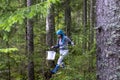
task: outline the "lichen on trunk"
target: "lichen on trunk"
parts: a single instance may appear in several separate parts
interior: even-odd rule
[[[96,20],[97,20],[96,23],[97,30],[96,34],[97,33],[96,37],[97,43],[97,80],[120,80],[120,0],[97,0],[96,3],[96,17],[97,15]]]

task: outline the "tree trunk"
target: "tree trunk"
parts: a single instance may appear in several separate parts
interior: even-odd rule
[[[33,58],[34,48],[33,35],[33,23],[32,19],[27,19],[27,46],[28,60],[28,80],[34,80],[34,64],[33,59],[32,56]],[[32,0],[27,0],[27,6],[31,6],[32,2]]]
[[[97,14],[96,21],[97,19],[96,26],[97,26],[96,28],[97,32],[96,36],[98,37],[96,37],[97,43],[97,80],[120,80],[120,0],[97,0],[96,5],[97,6],[96,9],[96,16]]]
[[[65,23],[66,31],[66,35],[70,37],[71,35],[70,30],[71,32],[71,13],[70,0],[65,0]]]
[[[11,71],[10,58],[10,53],[8,51],[7,55],[8,59],[8,80],[11,80]],[[10,48],[9,47],[9,41],[10,40],[6,41],[7,48]],[[9,50],[10,49],[8,49],[8,50]]]
[[[55,30],[55,26],[54,13],[54,8],[53,4],[51,4],[49,9],[48,10],[48,14],[46,20],[46,43],[49,48],[54,45],[55,39],[54,40]],[[54,66],[54,64],[55,66],[54,61],[48,61],[48,64],[49,68]]]
[[[83,0],[83,36],[84,34],[83,41],[83,52],[84,54],[87,47],[87,42],[86,44],[87,40],[86,42],[87,34],[87,0]]]
[[[53,4],[51,4],[49,9],[48,10],[47,14],[48,13],[46,20],[46,43],[48,47],[50,47],[54,44],[55,40],[54,41],[55,30],[55,26],[54,13],[54,8]]]
[[[95,19],[94,15],[95,15],[94,11],[95,9],[94,8],[95,4],[95,0],[90,0],[90,32],[89,36],[90,34],[89,45],[89,50],[91,50],[93,48],[94,44],[94,31],[95,23]]]
[[[90,15],[89,13],[90,17],[90,22],[89,35],[89,41],[88,50],[91,51],[92,51],[95,45],[94,36],[94,29],[95,23],[95,19],[94,15],[96,14],[94,12],[95,8],[94,10],[95,0],[90,0]],[[94,63],[92,62],[94,62],[94,58],[95,54],[92,52],[89,59],[89,70],[90,74],[93,68]]]
[[[49,48],[54,45],[55,39],[54,41],[55,29],[55,25],[54,12],[54,7],[52,3],[51,3],[49,8],[48,8],[46,20],[46,43]],[[49,80],[50,79],[52,75],[49,70],[50,70],[50,68],[55,66],[55,62],[50,60],[48,60],[47,62],[48,70],[45,72],[44,77],[45,75],[45,80]]]

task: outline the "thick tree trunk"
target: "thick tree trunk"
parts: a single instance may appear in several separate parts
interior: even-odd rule
[[[33,59],[32,56],[33,58],[34,48],[33,35],[33,21],[31,19],[27,19],[27,46],[28,60],[28,80],[34,80],[34,64]],[[31,6],[32,2],[32,0],[27,0],[27,6]]]
[[[53,4],[50,4],[50,7],[48,8],[46,20],[46,43],[49,48],[54,45],[55,41],[54,39],[55,31],[55,25],[54,12],[54,8]],[[45,80],[51,80],[49,79],[53,76],[52,75],[49,70],[50,68],[55,66],[55,65],[54,61],[48,60],[47,62],[48,70],[45,72],[44,77],[45,75]]]
[[[49,48],[54,45],[55,41],[54,39],[55,31],[55,26],[54,13],[54,8],[53,4],[51,4],[49,9],[48,10],[48,14],[46,20],[46,43]],[[54,61],[48,61],[48,64],[49,68],[54,66],[54,64],[55,66]]]
[[[96,11],[97,18],[96,19],[97,21],[96,26],[97,24],[96,30],[97,28],[97,39],[96,37],[97,43],[97,80],[120,80],[120,0],[97,0],[96,5],[97,6]]]
[[[48,47],[50,47],[54,44],[55,40],[54,41],[55,30],[55,26],[54,13],[54,8],[53,4],[51,4],[49,9],[48,10],[47,14],[48,13],[46,20],[46,43]]]
[[[71,35],[71,31],[70,33],[71,29],[71,13],[70,0],[65,0],[65,23],[66,31],[66,35],[70,37]]]

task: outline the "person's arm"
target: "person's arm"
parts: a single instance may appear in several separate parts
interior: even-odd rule
[[[51,47],[52,48],[59,48],[59,44],[57,39],[57,44],[56,45]]]
[[[73,46],[74,44],[71,40],[71,39],[67,37],[68,43],[69,44]]]
[[[52,47],[54,48],[59,48],[59,44],[58,44],[54,46]]]

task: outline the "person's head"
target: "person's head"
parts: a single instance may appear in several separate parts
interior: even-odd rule
[[[56,33],[58,37],[58,38],[62,38],[64,36],[64,32],[62,30],[58,30]]]

